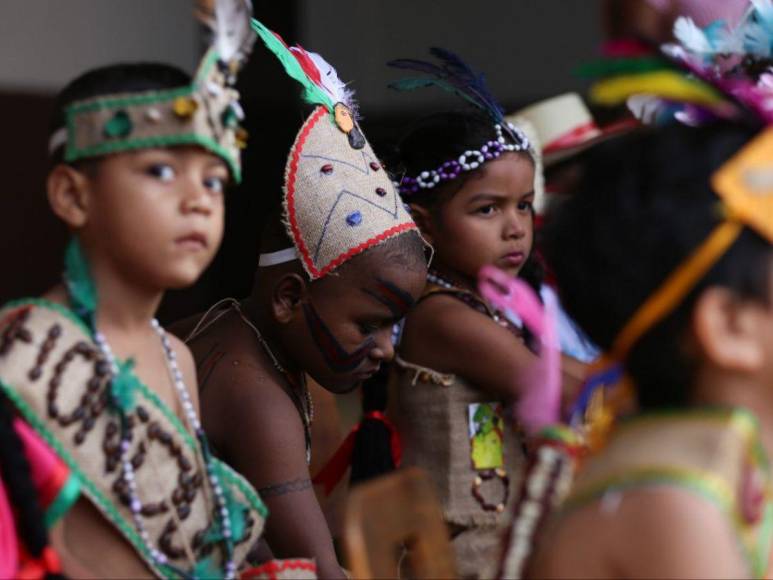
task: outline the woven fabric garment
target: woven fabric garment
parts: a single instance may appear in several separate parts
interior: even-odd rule
[[[169,576],[170,572],[151,558],[133,523],[121,475],[118,419],[108,408],[109,365],[80,321],[66,308],[41,300],[18,301],[0,311],[0,386],[24,418],[78,477],[83,494],[125,538],[158,576]],[[135,467],[137,492],[143,507],[142,516],[152,544],[158,546],[177,568],[192,569],[195,565],[184,546],[190,547],[198,562],[210,555],[216,565],[222,565],[223,551],[218,542],[206,539],[213,527],[216,500],[208,483],[202,452],[196,440],[174,413],[153,391],[139,382],[132,411],[128,415],[132,436],[129,454]],[[244,524],[235,539],[234,560],[240,566],[262,531],[266,509],[248,482],[221,462],[214,460],[226,493]]]

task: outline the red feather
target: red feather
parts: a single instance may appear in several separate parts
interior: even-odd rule
[[[318,86],[322,86],[321,73],[308,54],[301,46],[295,46],[290,48],[291,51],[308,77],[312,81]]]

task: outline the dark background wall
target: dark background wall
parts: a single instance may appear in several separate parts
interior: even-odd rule
[[[458,107],[458,101],[434,91],[395,95],[385,85],[398,76],[383,65],[392,58],[425,56],[428,46],[439,45],[455,51],[486,74],[492,89],[508,110],[542,97],[585,87],[571,72],[576,65],[592,57],[600,40],[599,0],[289,0],[266,2],[254,0],[256,15],[290,42],[321,53],[336,66],[342,79],[351,81],[361,103],[364,129],[379,152],[413,119],[435,107]],[[162,60],[193,70],[202,44],[190,15],[191,0],[3,0],[0,4],[0,161],[6,178],[0,194],[0,248],[5,259],[0,286],[0,300],[42,292],[58,278],[66,232],[49,213],[45,199],[46,145],[53,94],[69,79],[90,67],[115,61]],[[221,296],[247,293],[257,259],[259,232],[268,212],[278,202],[285,156],[306,112],[297,103],[297,89],[263,47],[257,46],[240,82],[250,133],[244,184],[228,195],[227,237],[213,265],[194,289],[170,293],[160,314],[168,320],[193,312]]]

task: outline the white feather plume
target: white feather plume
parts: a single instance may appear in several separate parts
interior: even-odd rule
[[[644,124],[650,125],[656,123],[660,114],[664,111],[665,105],[662,99],[656,95],[648,94],[637,94],[629,97],[626,102],[627,106],[636,119],[640,121]]]
[[[687,49],[692,52],[702,54],[713,53],[714,50],[709,39],[702,29],[696,25],[691,18],[681,16],[675,22],[673,30],[675,38]]]
[[[322,87],[331,97],[335,103],[341,102],[347,106],[354,114],[356,111],[356,104],[354,100],[354,91],[347,87],[346,83],[341,81],[335,68],[325,60],[322,56],[317,53],[311,52],[306,52],[320,72]]]
[[[216,48],[219,56],[223,61],[228,62],[234,59],[242,62],[249,53],[256,37],[251,28],[252,5],[250,0],[214,0],[213,44]]]

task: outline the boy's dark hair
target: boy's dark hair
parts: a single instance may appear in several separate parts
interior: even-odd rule
[[[543,248],[546,261],[556,275],[564,307],[596,343],[606,350],[641,305],[704,240],[723,218],[717,194],[710,187],[710,176],[753,136],[754,130],[731,124],[719,124],[702,128],[675,126],[632,134],[588,151],[583,158],[584,174],[576,192],[550,218],[544,231]],[[734,292],[741,299],[768,302],[772,244],[747,228],[740,237],[673,312],[643,336],[633,348],[624,364],[636,384],[641,409],[689,406],[697,360],[688,355],[684,344],[696,298],[709,286],[722,286]]]
[[[114,94],[137,93],[154,90],[166,90],[184,86],[191,82],[190,75],[178,68],[170,65],[158,63],[125,63],[101,67],[89,70],[76,78],[63,88],[57,96],[50,128],[50,134],[65,126],[66,118],[66,109],[75,102],[87,99]],[[63,147],[52,156],[55,163],[62,161]]]

